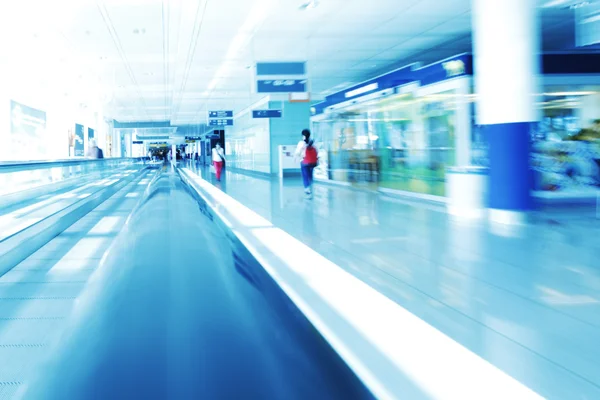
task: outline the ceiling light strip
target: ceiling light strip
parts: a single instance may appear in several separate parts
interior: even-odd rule
[[[164,115],[164,120],[170,120],[168,103],[168,99],[169,65],[168,61],[169,51],[169,33],[170,23],[169,19],[170,13],[169,14],[170,9],[168,3],[164,0],[163,0],[161,4],[162,31],[163,51],[163,70],[164,78],[163,76],[164,86],[164,108],[165,106]]]
[[[207,88],[208,101],[213,100],[213,94],[220,80],[229,72],[231,60],[235,58],[237,54],[253,37],[255,33],[262,25],[269,11],[279,0],[259,0],[252,9],[248,17],[238,31],[231,43],[226,54],[225,59],[218,69]],[[196,119],[201,111],[199,110]]]
[[[199,38],[204,21],[209,0],[204,0],[204,7],[202,7],[202,3],[199,2],[194,21],[194,29],[192,33],[192,38],[193,38],[188,47],[188,51],[184,71],[184,76],[181,83],[179,97],[177,104],[171,115],[175,115],[179,110],[183,101],[183,96],[189,77]]]
[[[143,111],[147,119],[149,117],[146,111],[146,103],[140,89],[139,84],[131,67],[125,52],[124,51],[117,32],[104,3],[103,0],[97,0],[97,6],[110,35],[122,61],[136,89]]]

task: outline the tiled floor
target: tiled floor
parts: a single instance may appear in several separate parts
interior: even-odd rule
[[[298,179],[268,180],[227,172],[225,179],[214,184],[276,225],[369,284],[450,337],[548,398],[600,399],[600,220],[594,219],[592,213],[570,211],[537,213],[530,224],[522,229],[499,231],[482,223],[453,220],[437,206],[404,202],[383,197],[376,194],[316,184],[314,200],[304,200],[300,183]],[[215,179],[209,172],[201,170],[209,181]]]
[[[37,252],[0,278],[0,399],[12,399],[48,353],[48,348],[55,343],[78,296],[88,280],[100,263],[102,257],[120,231],[127,217],[138,201],[149,180],[147,176],[140,181],[135,180],[61,234]]]

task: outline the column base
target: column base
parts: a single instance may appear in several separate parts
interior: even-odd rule
[[[488,209],[488,217],[489,221],[494,223],[506,225],[525,225],[528,221],[528,213],[521,211],[502,210],[496,209]]]

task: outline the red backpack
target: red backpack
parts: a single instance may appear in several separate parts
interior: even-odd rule
[[[307,145],[305,152],[304,161],[303,159],[304,164],[317,164],[318,162],[318,154],[317,149],[313,146],[313,142],[311,140]]]

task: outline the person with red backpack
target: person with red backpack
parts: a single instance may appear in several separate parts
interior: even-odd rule
[[[306,198],[311,198],[312,194],[313,173],[314,169],[318,164],[318,151],[314,145],[314,141],[310,139],[311,131],[305,128],[302,132],[303,139],[298,144],[295,154],[296,160],[301,157],[301,170]]]

